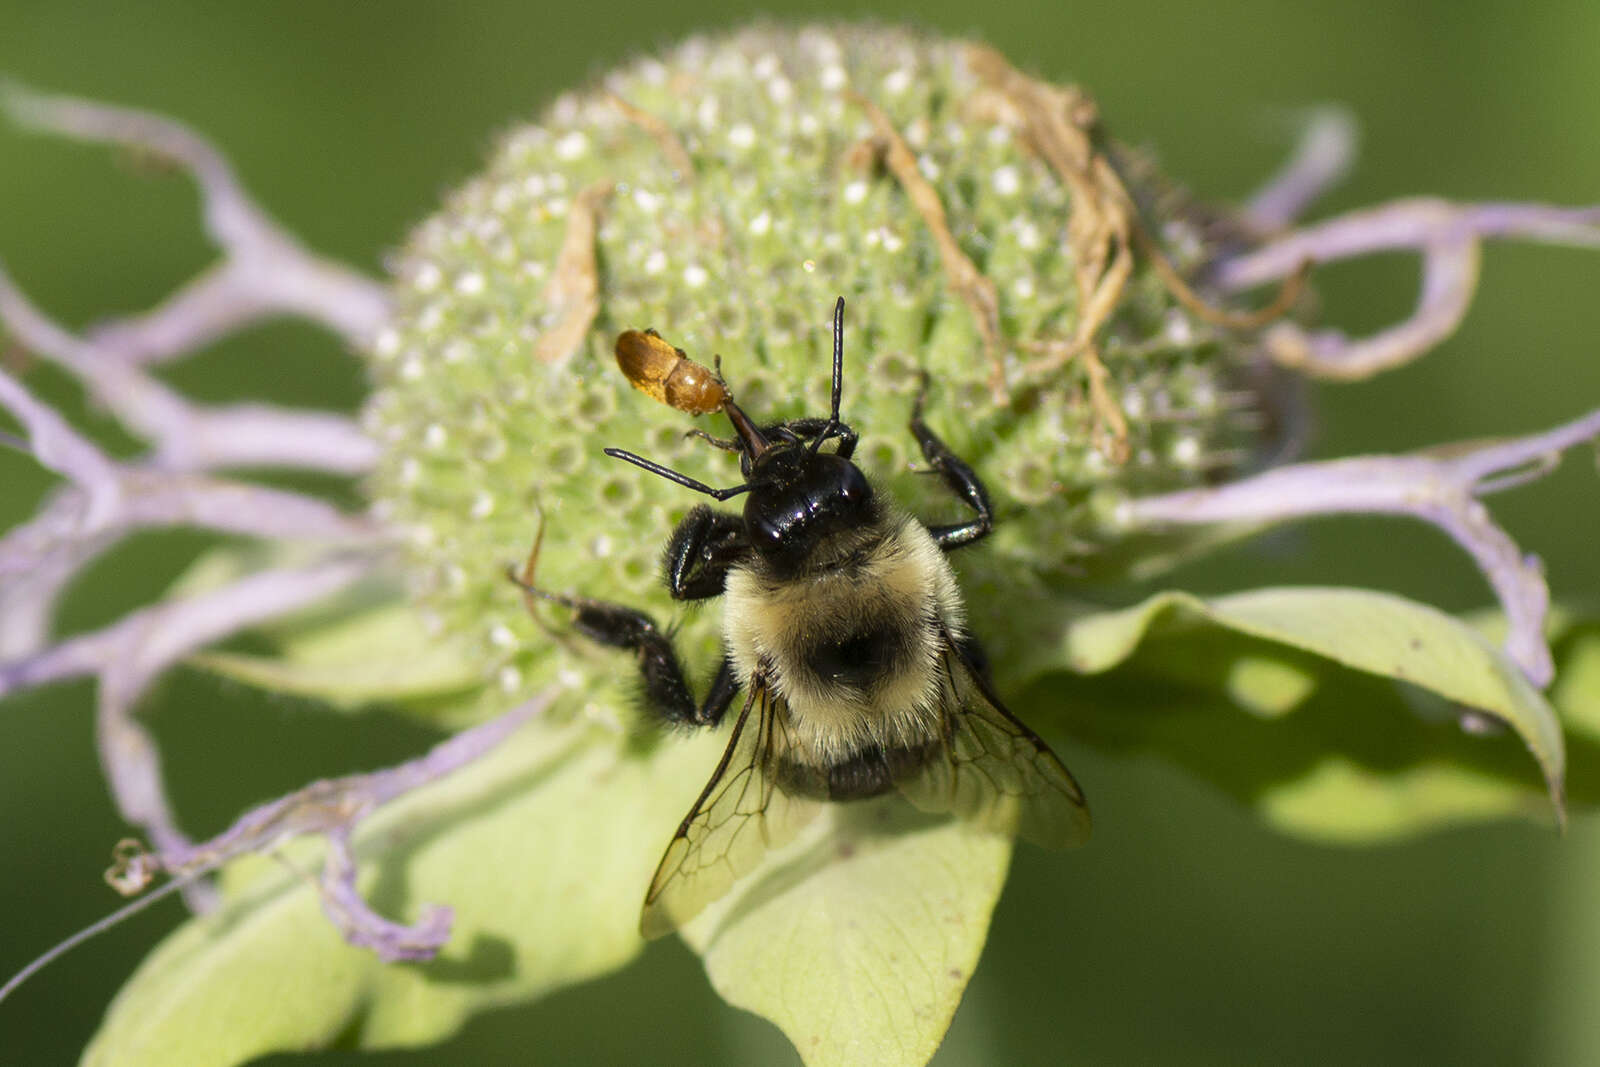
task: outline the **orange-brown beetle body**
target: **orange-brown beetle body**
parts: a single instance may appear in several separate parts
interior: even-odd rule
[[[687,357],[683,351],[669,344],[653,330],[624,332],[616,339],[615,352],[618,365],[631,384],[654,399],[675,409],[693,415],[709,414],[721,410],[728,399],[728,392],[719,375]]]

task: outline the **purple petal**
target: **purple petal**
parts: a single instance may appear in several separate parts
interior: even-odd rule
[[[1287,277],[1307,263],[1326,263],[1385,250],[1408,249],[1422,256],[1422,287],[1413,313],[1397,325],[1356,340],[1335,329],[1308,331],[1292,322],[1281,321],[1265,333],[1266,348],[1276,361],[1319,377],[1345,381],[1362,379],[1417,358],[1454,332],[1466,312],[1477,283],[1482,238],[1513,238],[1600,248],[1600,207],[1567,208],[1535,204],[1492,203],[1459,205],[1432,198],[1414,198],[1351,213],[1297,230],[1216,264],[1215,280],[1224,290],[1243,290]]]
[[[1426,454],[1362,457],[1285,466],[1229,485],[1130,500],[1121,515],[1134,526],[1224,523],[1274,523],[1315,514],[1354,513],[1406,514],[1438,526],[1470,554],[1492,586],[1509,622],[1505,652],[1537,687],[1549,685],[1555,671],[1542,631],[1548,604],[1548,589],[1537,557],[1523,554],[1508,534],[1495,524],[1477,495],[1506,486],[1505,472],[1520,472],[1523,481],[1542,472],[1528,465],[1600,435],[1599,410],[1550,431],[1522,438],[1449,450],[1449,457]]]
[[[447,906],[425,905],[418,923],[409,926],[386,919],[371,908],[360,894],[356,886],[357,868],[346,828],[338,828],[327,833],[328,847],[321,882],[321,899],[324,912],[350,944],[371,949],[385,962],[432,959],[448,940],[453,920],[453,909]]]
[[[132,432],[156,443],[156,464],[180,470],[238,466],[282,466],[346,473],[363,473],[376,460],[376,449],[351,419],[331,413],[287,410],[260,403],[214,408],[193,404],[101,343],[86,342],[63,329],[32,304],[0,265],[0,316],[17,339],[32,351],[64,366]]]
[[[1355,158],[1359,131],[1356,122],[1348,111],[1336,106],[1314,109],[1309,115],[1294,153],[1284,165],[1242,208],[1246,222],[1260,232],[1271,233],[1288,225],[1323,193],[1338,183],[1348,172]]]
[[[293,313],[321,322],[355,344],[368,343],[390,314],[385,289],[351,270],[310,254],[251,200],[225,159],[210,143],[182,124],[159,115],[62,96],[49,96],[10,86],[0,100],[17,122],[57,135],[130,146],[178,163],[193,175],[203,195],[206,229],[229,256],[223,267],[207,272],[153,312],[101,328],[95,339],[129,364],[149,364],[195,351],[220,336],[269,314]]]

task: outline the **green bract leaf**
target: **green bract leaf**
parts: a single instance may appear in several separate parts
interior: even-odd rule
[[[1256,806],[1270,819],[1289,830],[1352,841],[1421,829],[1451,820],[1533,810],[1525,776],[1504,740],[1469,735],[1457,727],[1461,711],[1471,708],[1507,725],[1536,760],[1559,819],[1564,807],[1565,747],[1553,709],[1479,630],[1436,610],[1389,594],[1339,588],[1285,588],[1206,599],[1182,593],[1163,593],[1132,608],[1077,618],[1064,625],[1060,639],[1023,666],[1029,676],[1063,668],[1104,677],[1074,684],[1067,712],[1071,730],[1107,747],[1158,752]],[[1040,686],[1021,704],[1039,724]]]
[[[398,801],[365,823],[358,839],[372,869],[363,871],[363,892],[388,914],[410,919],[424,902],[447,904],[456,910],[451,942],[437,960],[423,965],[383,965],[371,952],[342,943],[307,884],[266,859],[237,864],[226,881],[228,902],[219,914],[186,922],[151,955],[120,992],[83,1062],[92,1065],[232,1064],[270,1051],[317,1047],[351,1031],[363,1047],[407,1046],[440,1040],[477,1010],[532,997],[615,969],[633,957],[643,944],[637,932],[639,908],[650,872],[719,740],[667,744],[646,759],[627,753],[590,727],[556,729],[535,723],[480,762]],[[295,862],[315,871],[315,848]]]
[[[1574,627],[1564,635],[1558,648],[1558,661],[1562,665],[1552,690],[1552,700],[1562,712],[1563,720],[1569,728],[1591,743],[1600,741],[1600,621],[1591,620],[1580,627]]]
[[[805,834],[684,931],[685,939],[703,956],[714,987],[729,1002],[769,1018],[783,1030],[808,1064],[919,1065],[929,1058],[941,1042],[981,952],[1010,859],[1012,841],[953,820],[917,814],[899,797],[831,808]]]
[[[230,680],[272,692],[307,698],[341,710],[356,710],[380,703],[419,713],[432,721],[459,725],[482,718],[474,698],[484,687],[484,658],[460,638],[433,635],[395,582],[365,581],[314,607],[288,615],[257,631],[258,639],[271,646],[271,652],[206,651],[186,661],[192,666]],[[308,555],[306,546],[249,544],[219,548],[200,557],[170,588],[173,596],[191,596],[213,590],[261,567],[293,565]]]
[[[336,616],[283,636],[272,655],[219,652],[201,653],[188,660],[192,666],[261,689],[321,700],[339,709],[353,710],[379,703],[409,704],[471,694],[482,688],[482,674],[459,644],[428,635],[414,608],[400,602],[372,605],[345,616]]]
[[[1550,698],[1568,732],[1569,746],[1600,740],[1600,609],[1592,605],[1558,604],[1551,607],[1546,622],[1546,632],[1558,670],[1550,691]],[[1497,643],[1504,638],[1506,631],[1505,619],[1497,612],[1483,612],[1470,615],[1467,621]],[[1584,791],[1586,780],[1573,773],[1574,792]]]

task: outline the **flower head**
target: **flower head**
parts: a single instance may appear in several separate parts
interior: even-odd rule
[[[7,374],[0,381],[16,444],[64,480],[37,516],[0,540],[0,692],[84,673],[98,677],[101,755],[113,793],[150,848],[120,850],[112,883],[136,891],[159,871],[176,876],[199,911],[218,905],[210,872],[232,863],[219,900],[234,923],[189,925],[160,950],[115,1010],[98,1048],[185,1038],[176,1018],[213,1018],[191,972],[258,977],[257,952],[288,945],[339,990],[304,1009],[309,1032],[337,1032],[362,997],[377,1040],[435,1038],[475,1007],[533,995],[619,965],[638,951],[637,907],[651,869],[723,742],[650,733],[628,699],[633,662],[575,638],[560,610],[532,612],[506,574],[537,542],[542,586],[636,606],[669,623],[701,685],[720,658],[715,612],[679,613],[658,582],[658,547],[695,498],[601,451],[623,446],[717,486],[739,477],[733,459],[684,431],[698,424],[630,389],[611,352],[619,332],[652,326],[702,364],[716,356],[742,407],[774,421],[828,410],[828,311],[847,297],[845,405],[868,473],[919,515],[938,509],[903,428],[925,374],[929,417],[990,485],[1000,523],[992,544],[959,560],[971,618],[1005,687],[1118,669],[1197,706],[1269,720],[1346,701],[1350,675],[1386,679],[1361,697],[1460,761],[1442,790],[1429,760],[1353,776],[1337,742],[1318,775],[1239,766],[1124,693],[1109,705],[1085,682],[1069,719],[1054,700],[1018,700],[1016,709],[1043,733],[1159,749],[1301,832],[1372,836],[1445,818],[1534,807],[1526,765],[1483,771],[1448,724],[1504,726],[1528,750],[1559,813],[1566,797],[1563,737],[1542,690],[1556,667],[1544,634],[1549,596],[1540,567],[1492,519],[1479,497],[1544,471],[1563,450],[1600,434],[1595,413],[1543,434],[1429,454],[1285,465],[1296,425],[1292,375],[1355,379],[1413,359],[1456,327],[1471,296],[1484,237],[1600,244],[1597,210],[1413,200],[1291,231],[1293,218],[1342,168],[1348,125],[1325,116],[1285,174],[1239,211],[1203,210],[1110,133],[1086,94],[1027,76],[989,48],[891,29],[844,26],[701,37],[618,70],[505,135],[488,166],[414,232],[384,289],[309,253],[250,203],[220,155],[189,131],[154,116],[14,92],[13,114],[59,134],[135,144],[193,172],[226,262],[150,314],[79,337],[57,326],[0,276],[0,313],[19,342],[74,374],[150,451],[113,460]],[[683,932],[728,1000],[773,1017],[809,1056],[868,1046],[915,1063],[935,1048],[977,960],[1011,853],[1008,837],[917,815],[890,799],[839,805]],[[185,659],[232,678],[343,703],[395,702],[440,724],[478,724],[389,770],[324,780],[254,809],[206,843],[184,836],[133,702],[161,669]],[[1204,599],[1171,592],[1119,611],[1093,612],[1075,598],[1088,575],[1150,570],[1221,536],[1332,511],[1412,515],[1444,529],[1479,565],[1505,611],[1503,641],[1423,605],[1361,590],[1281,589]],[[313,317],[369,353],[376,383],[361,422],[253,405],[207,408],[157,380],[148,367],[278,311]],[[258,538],[265,550],[212,556],[169,599],[101,630],[55,642],[47,634],[57,594],[84,564],[129,531],[184,522]],[[1397,247],[1424,258],[1424,290],[1412,316],[1365,339],[1311,326],[1301,283],[1315,264]],[[228,473],[261,464],[369,474],[372,508],[360,515]],[[199,652],[218,638],[310,606],[266,654]],[[1329,800],[1352,781],[1396,803],[1362,823]],[[380,961],[438,958],[468,980],[444,995],[426,969],[382,970]],[[281,1037],[241,1023],[233,1054],[265,1052]],[[856,979],[892,992],[866,1010],[850,990]],[[377,871],[383,909],[362,894],[362,870]],[[483,944],[497,944],[509,967],[484,965]],[[291,873],[248,862],[281,851]]]

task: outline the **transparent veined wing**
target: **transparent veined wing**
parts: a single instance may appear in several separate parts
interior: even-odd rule
[[[1009,712],[947,633],[941,663],[942,707],[946,717],[944,753],[935,757],[923,771],[901,784],[901,790],[920,810],[950,813],[986,829],[1017,836],[1047,847],[1062,848],[1082,844],[1090,836],[1090,819],[1083,793],[1070,773],[1041,738]]]
[[[758,866],[766,852],[791,840],[821,809],[820,801],[788,795],[776,787],[771,771],[783,740],[777,735],[783,728],[778,699],[764,683],[753,681],[721,761],[663,855],[648,892],[639,925],[645,938],[659,937],[680,927]]]

